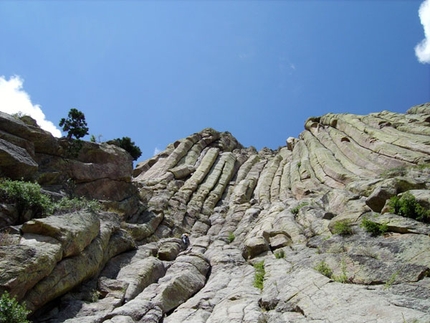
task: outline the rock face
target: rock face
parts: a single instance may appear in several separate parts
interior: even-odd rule
[[[27,116],[19,118],[0,112],[0,162],[1,176],[18,180],[22,179],[36,181],[49,191],[59,191],[65,194],[85,197],[102,201],[111,209],[127,217],[139,211],[139,203],[136,193],[136,187],[131,183],[132,163],[132,157],[122,149],[114,145],[83,142],[79,144],[73,143],[63,138],[57,139],[47,132],[38,127],[35,121]],[[79,154],[75,153],[77,145],[80,145]]]
[[[74,213],[27,221],[15,237],[19,242],[0,247],[0,289],[7,289],[31,309],[33,322],[127,323],[138,322],[277,322],[430,322],[430,216],[419,221],[395,214],[388,204],[389,199],[407,192],[413,195],[421,208],[427,210],[430,204],[430,103],[410,108],[405,115],[385,111],[364,116],[345,114],[329,114],[308,120],[299,138],[288,138],[286,145],[277,150],[245,148],[229,133],[207,129],[171,144],[163,152],[137,165],[130,183],[143,207],[127,216],[106,212],[96,214]],[[90,176],[105,178],[103,171],[117,178],[125,177],[106,166],[106,148],[100,148],[92,161],[72,161],[66,169],[80,182],[83,194],[91,190]],[[14,158],[25,166],[31,176],[41,174],[40,158],[28,148],[31,144],[20,144],[4,137],[0,138],[24,149]],[[66,170],[53,161],[48,165],[61,176]],[[180,239],[182,233],[189,233],[191,244],[188,248]],[[74,162],[80,170],[74,172]],[[54,156],[53,151],[42,154]]]

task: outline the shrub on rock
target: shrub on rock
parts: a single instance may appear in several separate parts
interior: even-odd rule
[[[28,323],[27,316],[30,312],[26,309],[24,305],[19,304],[15,298],[11,298],[8,292],[6,290],[0,298],[0,323]]]

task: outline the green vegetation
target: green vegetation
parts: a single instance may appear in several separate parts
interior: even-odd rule
[[[302,203],[301,203],[292,209],[291,208],[291,213],[295,214],[296,215],[298,214],[300,209],[308,204],[309,203],[304,202]]]
[[[332,279],[337,282],[344,283],[348,283],[348,278],[346,270],[346,261],[343,259],[342,258],[341,265],[341,274],[338,276],[336,276],[332,275]]]
[[[70,140],[73,137],[78,140],[88,134],[89,129],[85,120],[85,114],[80,111],[72,107],[68,114],[68,118],[62,118],[59,123],[59,125],[63,131],[68,133],[66,137]]]
[[[373,236],[383,235],[388,229],[387,224],[380,224],[372,221],[366,218],[365,218],[362,220],[361,227],[365,229],[364,230],[368,232]]]
[[[53,208],[53,213],[57,214],[61,214],[71,212],[75,212],[81,210],[87,210],[91,212],[96,212],[100,211],[101,207],[98,201],[94,200],[88,200],[84,198],[70,198],[64,197],[53,205],[52,210]]]
[[[228,239],[228,243],[232,243],[235,239],[235,236],[233,232],[230,232],[227,239]]]
[[[414,167],[420,170],[422,170],[430,168],[430,163],[423,163],[425,164],[420,164]]]
[[[119,138],[112,140],[107,141],[107,143],[115,145],[127,151],[132,157],[134,161],[138,159],[142,154],[141,149],[128,137],[121,137],[123,138]],[[98,136],[98,140],[94,134],[93,133],[90,137],[90,142],[101,142],[101,135]]]
[[[103,141],[101,140],[103,136],[100,134],[96,136],[97,135],[91,134],[90,137],[90,142],[96,143],[100,143]]]
[[[71,198],[65,197],[54,203],[49,197],[48,195],[42,193],[41,187],[38,183],[34,183],[22,181],[17,181],[2,179],[0,182],[0,200],[7,203],[14,204],[18,212],[19,216],[18,222],[20,223],[24,220],[23,217],[29,210],[33,213],[33,217],[42,217],[51,214],[59,214],[78,211],[81,210],[87,210],[91,212],[97,212],[102,208],[97,200],[88,200],[84,198]],[[6,237],[5,233],[2,233],[1,240],[6,244]]]
[[[48,196],[42,193],[40,184],[22,181],[13,181],[4,179],[0,181],[0,199],[6,202],[15,204],[20,218],[22,218],[27,211],[31,210],[35,217],[43,216],[50,212],[52,207],[52,203]]]
[[[263,289],[263,285],[264,279],[265,274],[264,261],[262,261],[254,264],[255,273],[254,280],[254,287],[258,288],[261,290]]]
[[[323,275],[329,278],[331,278],[333,274],[333,271],[323,259],[322,261],[315,266],[314,269],[321,273]]]
[[[346,270],[346,261],[342,258],[341,265],[341,274],[338,276],[334,275],[332,270],[327,263],[323,260],[317,264],[317,265],[313,268],[322,274],[323,275],[337,282],[342,283],[348,283],[349,281]]]
[[[123,138],[118,138],[113,141],[116,143],[117,143],[117,145],[125,150],[132,156],[133,160],[137,160],[141,155],[142,153],[139,147],[135,145],[135,143],[128,137],[121,137]]]
[[[385,289],[391,288],[391,287],[395,282],[399,273],[399,271],[394,272],[390,277],[389,280],[385,283],[384,288]]]
[[[332,231],[333,231],[333,234],[337,234],[343,236],[351,235],[354,233],[352,227],[351,221],[346,219],[347,220],[341,220],[334,223]]]
[[[430,211],[425,209],[418,203],[413,195],[409,192],[404,192],[401,197],[395,196],[391,197],[387,205],[390,207],[390,212],[406,217],[414,219],[420,221],[428,223],[430,222]]]
[[[30,312],[23,305],[19,304],[15,297],[11,298],[8,292],[6,290],[2,295],[0,299],[0,323],[28,323],[27,316]]]
[[[59,126],[62,127],[63,132],[67,132],[68,146],[67,150],[70,155],[74,157],[77,157],[82,147],[82,141],[79,139],[89,134],[89,129],[85,120],[85,115],[80,111],[72,107],[68,114],[68,118],[62,118],[59,123]]]
[[[280,249],[276,251],[275,252],[274,254],[277,259],[285,258],[285,251],[282,249]]]

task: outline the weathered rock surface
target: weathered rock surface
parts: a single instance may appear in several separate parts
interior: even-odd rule
[[[308,120],[299,138],[288,138],[286,145],[277,150],[245,148],[229,133],[207,129],[171,144],[163,152],[136,166],[131,183],[124,179],[128,176],[108,167],[103,177],[105,157],[76,162],[80,171],[73,173],[80,183],[90,183],[92,173],[101,178],[122,178],[134,188],[143,208],[126,217],[104,212],[97,214],[70,214],[29,221],[23,225],[19,244],[0,247],[0,288],[9,290],[32,309],[34,322],[100,323],[165,322],[215,323],[220,322],[430,322],[430,224],[390,213],[386,202],[392,197],[409,191],[424,208],[429,208],[430,172],[430,104],[410,108],[405,115],[386,111],[363,116],[348,114],[329,114]],[[386,227],[385,234],[375,236],[363,229],[363,218]],[[257,263],[263,263],[264,270],[261,289],[255,284]],[[179,239],[184,231],[190,234],[191,245],[187,248]],[[348,224],[348,234],[339,233],[339,223]],[[50,164],[61,176],[65,169]],[[105,156],[106,150],[100,147],[97,156]],[[113,194],[117,202],[122,196]],[[27,150],[30,156],[38,155]]]
[[[132,164],[132,157],[122,149],[116,146],[105,143],[81,142],[82,147],[77,155],[69,148],[74,145],[65,138],[55,138],[50,133],[39,128],[34,120],[27,116],[19,118],[0,112],[0,162],[1,176],[19,180],[23,179],[36,181],[46,189],[78,196],[84,196],[91,199],[96,199],[104,202],[109,209],[127,217],[137,213],[140,209],[135,186],[131,184]]]

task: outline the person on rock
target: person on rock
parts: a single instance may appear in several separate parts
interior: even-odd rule
[[[182,233],[181,239],[183,243],[185,251],[189,246],[190,244],[189,235],[185,233],[183,235]]]

